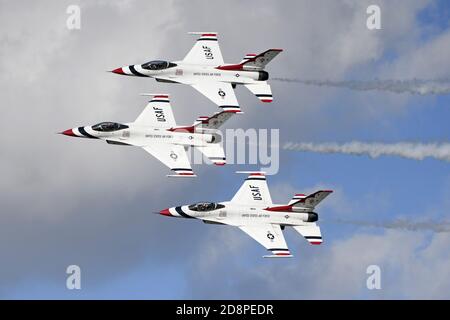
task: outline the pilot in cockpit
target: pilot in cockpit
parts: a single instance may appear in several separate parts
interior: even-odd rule
[[[140,66],[144,69],[149,70],[161,70],[176,66],[176,64],[167,61],[155,60],[143,64]]]

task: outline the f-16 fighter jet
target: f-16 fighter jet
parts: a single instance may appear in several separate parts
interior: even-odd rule
[[[167,216],[199,219],[206,223],[231,225],[239,228],[266,248],[271,254],[263,257],[292,257],[284,238],[282,231],[287,226],[292,227],[311,244],[318,245],[322,243],[322,238],[320,228],[316,223],[318,219],[318,214],[314,212],[315,207],[333,191],[327,190],[321,190],[307,196],[297,193],[287,205],[277,205],[272,203],[264,172],[241,172],[250,174],[234,197],[229,201],[217,203],[205,202],[163,209],[160,214]]]
[[[102,122],[92,126],[79,127],[66,130],[60,133],[69,136],[105,140],[108,144],[119,145],[128,145],[141,147],[171,169],[174,173],[169,177],[195,177],[186,152],[188,147],[195,147],[215,165],[224,165],[226,160],[221,143],[221,136],[217,130],[220,126],[232,116],[233,112],[225,111],[219,112],[210,117],[200,117],[190,126],[177,126],[172,111],[168,95],[161,95],[145,94],[153,96],[144,110],[133,123]]]
[[[241,62],[236,64],[225,64],[218,44],[217,33],[206,32],[193,34],[201,34],[196,43],[183,60],[173,62],[156,60],[141,64],[125,66],[111,71],[114,73],[123,75],[155,78],[158,82],[180,83],[190,85],[208,98],[224,110],[241,111],[233,89],[239,84],[245,86],[263,102],[273,102],[272,94],[270,86],[267,82],[269,75],[264,69],[269,62],[280,53],[283,49],[270,49],[258,54],[247,54]]]

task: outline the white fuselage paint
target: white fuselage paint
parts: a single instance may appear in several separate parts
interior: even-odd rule
[[[159,143],[180,145],[187,146],[205,146],[213,142],[213,134],[197,133],[193,133],[185,131],[169,131],[169,129],[144,126],[131,123],[123,123],[130,128],[109,132],[102,132],[93,130],[91,126],[87,126],[83,127],[88,134],[96,138],[135,146],[144,147],[151,144],[156,145]],[[80,133],[78,128],[71,129],[76,136],[84,136]]]
[[[312,213],[312,210],[308,208],[304,208],[304,212],[282,211],[274,211],[266,210],[267,205],[262,206],[248,205],[238,205],[227,202],[219,202],[225,207],[209,211],[194,211],[189,209],[189,206],[173,207],[168,209],[171,216],[186,218],[190,217],[206,221],[207,222],[218,223],[236,226],[262,224],[275,224],[289,226],[299,226],[308,224],[309,213]],[[283,207],[284,205],[271,204],[270,207]],[[179,213],[179,210],[181,210],[187,217]]]
[[[258,83],[259,75],[259,71],[237,70],[223,70],[219,69],[215,66],[208,66],[202,65],[188,64],[178,61],[174,61],[177,66],[159,70],[151,70],[145,69],[140,65],[135,65],[133,66],[138,73],[145,76],[187,84],[195,84],[204,81],[217,81],[234,84],[251,84]],[[124,67],[123,70],[127,75],[135,75],[130,71],[129,67]]]

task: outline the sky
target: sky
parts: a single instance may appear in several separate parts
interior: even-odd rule
[[[72,138],[55,134],[68,128],[110,120],[122,122],[132,121],[147,103],[139,92],[170,92],[176,120],[181,124],[191,124],[198,116],[211,114],[217,109],[209,100],[187,86],[158,83],[151,79],[120,77],[105,71],[121,66],[157,59],[178,60],[189,51],[195,40],[188,31],[217,31],[225,62],[239,62],[246,53],[281,47],[285,50],[267,66],[271,77],[345,81],[383,79],[441,79],[450,77],[450,6],[447,1],[416,0],[268,1],[163,1],[103,0],[81,1],[0,1],[0,85],[1,89],[0,164],[0,299],[426,299],[450,299],[450,233],[422,230],[386,229],[369,226],[370,222],[410,221],[450,222],[450,163],[428,158],[421,161],[387,156],[371,157],[280,150],[280,172],[267,178],[274,202],[287,203],[294,193],[307,193],[323,187],[335,191],[317,209],[325,243],[313,247],[288,227],[284,233],[294,259],[263,259],[266,250],[238,229],[226,226],[206,225],[198,221],[167,218],[153,213],[168,207],[200,201],[229,201],[241,184],[243,177],[234,171],[259,169],[258,165],[193,166],[198,175],[194,180],[168,179],[166,167],[143,151]],[[271,81],[275,102],[262,105],[250,92],[238,87],[235,91],[244,113],[228,121],[225,128],[280,129],[280,142],[342,143],[353,141],[392,143],[403,142],[449,142],[450,96],[351,90]],[[366,29],[366,8],[372,3],[381,7],[381,30]],[[75,264],[81,267],[81,290],[66,289],[66,267]],[[379,265],[381,272],[381,290],[369,290],[366,285],[369,265]],[[68,5],[81,7],[81,29],[69,30],[66,25]],[[340,220],[369,222],[365,225],[336,222]]]

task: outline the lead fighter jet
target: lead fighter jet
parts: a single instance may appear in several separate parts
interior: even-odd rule
[[[176,126],[168,95],[158,95],[146,94],[153,97],[144,110],[134,122],[128,123],[104,122],[91,126],[78,127],[66,130],[60,133],[69,136],[105,140],[108,144],[119,145],[128,145],[141,147],[171,169],[175,174],[168,177],[195,177],[186,153],[187,147],[195,147],[215,165],[224,165],[226,161],[223,148],[220,143],[222,138],[217,129],[232,116],[233,112],[221,111],[210,117],[199,117],[192,126]]]
[[[283,50],[281,49],[270,49],[258,54],[247,54],[241,62],[236,64],[225,64],[218,44],[217,33],[207,32],[199,33],[195,32],[190,34],[201,34],[196,43],[183,60],[173,62],[156,60],[141,64],[125,66],[112,70],[113,73],[124,75],[155,78],[158,82],[180,83],[190,85],[208,98],[224,110],[241,111],[233,89],[239,84],[245,86],[263,102],[273,102],[272,94],[270,86],[267,82],[269,75],[264,69],[267,64]]]
[[[287,205],[277,205],[272,203],[264,172],[241,172],[250,174],[239,190],[230,201],[217,203],[203,202],[190,205],[179,206],[165,209],[158,213],[168,216],[199,219],[206,223],[231,225],[239,228],[250,236],[272,253],[263,257],[292,257],[284,238],[282,231],[287,226],[292,227],[311,244],[318,245],[322,243],[322,238],[320,228],[316,223],[318,219],[318,214],[314,212],[315,207],[330,194],[332,190],[321,190],[307,196],[297,193]]]

